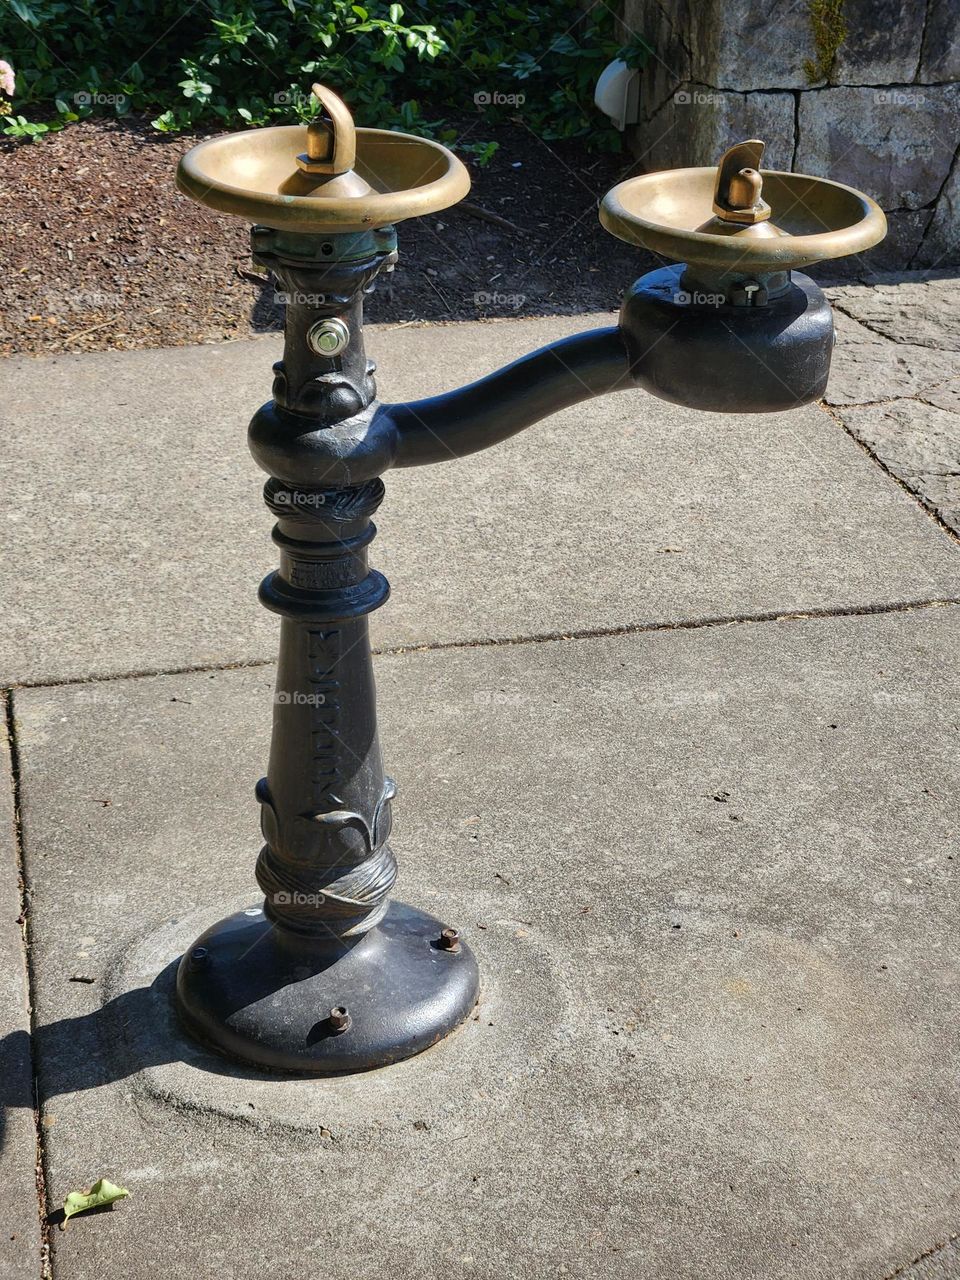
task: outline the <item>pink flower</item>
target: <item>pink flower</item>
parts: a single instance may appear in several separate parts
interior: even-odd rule
[[[0,89],[11,98],[15,95],[15,77],[13,68],[7,61],[0,59]]]

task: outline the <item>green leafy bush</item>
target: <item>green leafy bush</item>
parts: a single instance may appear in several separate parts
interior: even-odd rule
[[[305,119],[317,109],[308,86],[319,79],[345,94],[356,117],[364,124],[448,136],[444,113],[470,114],[479,102],[489,120],[519,112],[530,127],[546,139],[591,135],[597,145],[617,147],[618,138],[592,106],[593,86],[603,66],[617,54],[640,66],[649,51],[641,39],[621,49],[611,8],[600,2],[583,14],[566,0],[532,0],[482,5],[465,0],[354,4],[345,0],[214,0],[186,8],[181,0],[137,0],[127,5],[105,5],[99,0],[5,0],[0,7],[0,56],[12,63],[18,77],[13,109],[5,133],[26,138],[94,113],[150,113],[158,130],[169,132],[217,123],[229,127]],[[491,144],[476,139],[461,148],[489,158]]]

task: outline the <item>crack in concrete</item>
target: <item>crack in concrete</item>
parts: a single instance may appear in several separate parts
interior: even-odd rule
[[[883,408],[893,405],[917,399],[917,396],[893,396],[872,401],[861,401],[839,404],[832,402],[824,402],[823,406],[827,411],[834,410],[841,412],[845,410],[872,408]]]
[[[437,642],[424,645],[375,650],[374,654],[389,656],[452,649],[514,646],[652,633],[707,629],[737,625],[761,624],[812,619],[819,620],[835,618],[856,617],[912,612],[928,608],[960,606],[960,596],[895,602],[888,604],[874,604],[759,612],[751,615],[720,615],[673,622],[625,624],[621,626],[511,637],[470,642]]]
[[[845,423],[837,408],[824,403],[820,406],[872,461],[906,494],[908,495],[954,544],[960,545],[960,537],[943,519],[934,505],[892,470],[890,466]],[[909,401],[923,403],[918,395],[906,397],[897,397],[887,401],[880,401],[869,404],[843,406],[847,408],[881,407],[888,404]]]
[[[899,347],[906,348],[905,356],[913,352],[938,352],[944,355],[958,357],[957,372],[946,377],[930,389],[936,389],[960,378],[960,354],[949,349],[933,348],[923,343],[891,337],[843,307],[843,305],[831,299],[831,307],[878,338],[878,343],[872,345],[858,335],[843,336],[842,342],[837,344],[839,350],[848,350],[858,346],[880,346],[886,343],[895,343]],[[893,398],[913,398],[913,396],[905,396]],[[871,402],[857,402],[866,404]]]
[[[45,679],[13,681],[1,688],[0,692],[9,693],[22,689],[67,687],[133,679],[145,679],[171,675],[204,674],[257,668],[275,665],[275,658],[225,661],[221,663],[187,664],[179,666],[133,668],[119,673],[95,673],[58,679]]]
[[[956,383],[957,379],[949,379],[944,382],[930,388],[917,392],[914,396],[897,398],[905,400],[913,400],[946,413],[957,415],[957,411],[940,404],[929,398],[933,393],[947,388],[952,381]]]
[[[433,642],[372,648],[373,656],[386,657],[449,650],[512,647],[588,639],[705,629],[739,625],[762,624],[810,619],[827,620],[833,618],[862,617],[911,612],[932,608],[960,606],[960,596],[927,598],[860,605],[812,607],[762,611],[752,614],[708,615],[698,618],[665,622],[627,623],[615,626],[577,629],[498,637]],[[0,690],[7,697],[18,690],[53,689],[191,674],[208,674],[276,666],[273,658],[247,661],[165,668],[133,669],[122,672],[49,680],[15,682]],[[945,529],[955,541],[959,541],[950,529]]]
[[[899,346],[910,347],[926,350],[937,350],[922,343],[910,342],[890,335],[877,328],[873,324],[845,308],[842,302],[829,297],[830,303],[834,310],[838,311],[848,318],[856,322],[885,341],[895,343]],[[928,281],[920,281],[919,283],[928,283]]]
[[[915,346],[921,344],[912,344],[900,343],[899,339],[891,337],[876,327],[868,321],[861,318],[844,307],[842,303],[830,297],[830,304],[834,309],[850,319],[861,325],[869,331],[885,341],[890,341],[895,342],[901,345],[911,345]]]
[[[30,891],[26,872],[22,822],[22,790],[19,746],[14,711],[12,690],[3,690],[3,708],[10,759],[10,777],[14,814],[14,849],[19,892],[20,925],[26,980],[26,989],[36,1150],[35,1171],[40,1244],[40,1280],[52,1280],[51,1261],[51,1235],[47,1217],[47,1175],[35,1047],[36,1028],[36,980],[31,961]]]
[[[895,1280],[899,1277],[904,1275],[908,1269],[946,1249],[960,1238],[960,1233],[952,1233],[946,1240],[937,1242],[914,1258],[898,1267],[893,1271],[885,1275],[881,1280]]]

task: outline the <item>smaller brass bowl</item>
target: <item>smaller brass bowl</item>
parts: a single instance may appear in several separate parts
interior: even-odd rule
[[[884,213],[870,197],[848,186],[833,181],[795,173],[762,170],[762,197],[770,204],[770,220],[749,225],[722,222],[714,216],[716,167],[659,171],[629,179],[615,186],[603,199],[600,209],[600,223],[617,238],[645,247],[671,261],[688,263],[718,274],[762,274],[784,271],[866,250],[883,238],[887,227]]]
[[[204,205],[268,227],[306,233],[356,232],[376,228],[446,208],[464,198],[470,187],[469,173],[461,161],[442,145],[426,139],[385,130],[356,129],[356,174],[358,193],[350,193],[346,184],[302,172],[297,158],[307,150],[307,126],[295,125],[254,129],[216,137],[195,146],[180,160],[176,183],[183,193]]]

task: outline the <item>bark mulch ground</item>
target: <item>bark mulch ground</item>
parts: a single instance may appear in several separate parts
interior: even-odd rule
[[[216,342],[283,327],[272,291],[252,281],[247,228],[241,221],[202,208],[178,193],[173,180],[178,158],[201,136],[162,137],[145,120],[85,121],[33,144],[6,142],[0,151],[0,249],[5,267],[0,277],[0,354],[40,354]],[[487,168],[470,165],[474,185],[467,203],[401,226],[399,268],[382,282],[366,306],[369,321],[445,321],[599,310],[616,307],[625,288],[654,261],[645,254],[613,239],[598,225],[596,205],[607,189],[630,171],[628,157],[588,152],[579,142],[545,144],[521,124],[504,124],[486,131],[501,145]]]

